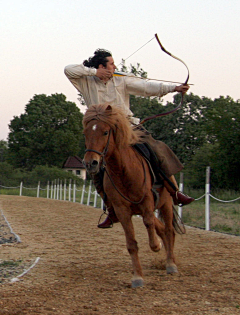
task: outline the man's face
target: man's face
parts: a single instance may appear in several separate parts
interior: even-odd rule
[[[111,57],[106,57],[107,61],[106,67],[105,68],[111,72],[113,74],[116,69],[116,67],[114,63],[114,59]]]

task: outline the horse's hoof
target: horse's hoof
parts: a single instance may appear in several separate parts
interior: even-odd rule
[[[143,279],[139,277],[140,278],[133,279],[132,282],[132,288],[142,287],[144,284],[144,283]]]
[[[159,238],[159,244],[158,242],[157,246],[153,247],[151,247],[152,251],[157,252],[158,252],[162,249],[163,245],[161,240]]]
[[[159,240],[159,251],[163,248],[163,244],[161,240]]]
[[[167,274],[171,274],[178,273],[178,270],[176,265],[174,264],[170,265],[166,267]]]
[[[151,248],[153,252],[159,252],[161,248],[160,246],[155,246],[157,247],[153,247]]]

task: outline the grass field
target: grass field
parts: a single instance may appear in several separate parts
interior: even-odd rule
[[[211,197],[210,198],[210,229],[214,231],[236,235],[240,235],[240,200],[232,202],[227,202],[227,203],[218,201]],[[183,222],[187,225],[201,228],[205,228],[205,198],[201,198],[200,200],[194,202],[188,206],[182,207],[182,216]],[[240,197],[240,192],[231,191],[217,190],[212,192],[211,191],[211,195],[218,199],[225,201],[235,200]],[[190,190],[186,193],[197,199],[200,196],[204,195],[205,191],[198,191]]]

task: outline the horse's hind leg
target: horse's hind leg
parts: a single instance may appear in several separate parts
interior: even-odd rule
[[[143,286],[143,276],[142,269],[140,263],[140,261],[138,255],[138,247],[137,242],[135,238],[134,228],[131,220],[131,216],[122,218],[121,219],[121,215],[119,215],[119,218],[125,232],[126,242],[127,245],[127,249],[131,257],[133,269],[132,288],[134,288]]]
[[[177,267],[175,263],[175,259],[173,251],[174,247],[175,238],[175,234],[172,222],[173,222],[172,204],[170,205],[166,205],[161,208],[161,213],[162,213],[165,225],[164,234],[165,235],[163,240],[167,255],[167,259],[166,268],[168,274],[176,273],[178,272]],[[157,219],[156,225],[156,229],[157,233],[160,232],[162,235],[162,228],[160,231],[158,229],[160,221]]]

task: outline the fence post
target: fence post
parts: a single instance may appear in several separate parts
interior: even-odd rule
[[[19,196],[22,196],[22,194],[23,182],[21,182],[20,185],[20,189]]]
[[[81,202],[79,203],[83,204],[84,202],[84,196],[86,183],[86,179],[85,178],[82,189]]]
[[[183,179],[183,172],[180,172],[180,176],[179,191],[182,192],[183,192],[183,186],[184,188]],[[181,219],[182,217],[182,207],[180,206],[178,206],[178,214]]]
[[[60,180],[60,200],[62,200],[62,180]]]
[[[66,178],[64,181],[64,201],[66,201],[66,188],[67,190],[66,185]]]
[[[59,178],[57,181],[57,200],[59,200]]]
[[[40,181],[38,182],[37,191],[37,198],[39,198],[40,186]]]
[[[205,230],[209,231],[210,229],[210,167],[209,165],[206,169],[206,178],[205,195]]]
[[[87,205],[89,206],[90,203],[91,193],[92,180],[90,180],[89,188],[88,193]]]
[[[77,201],[76,200],[76,182],[74,179],[73,190],[73,202]]]
[[[53,180],[51,183],[51,199],[53,199]]]
[[[49,197],[49,180],[47,183],[47,200]]]
[[[94,194],[95,194],[94,197],[94,206],[96,209],[97,203],[97,198],[98,194],[96,188]]]
[[[68,198],[70,202],[71,200],[71,185],[72,179],[70,179],[69,184],[69,191]]]
[[[54,201],[56,198],[56,178],[54,181]]]

